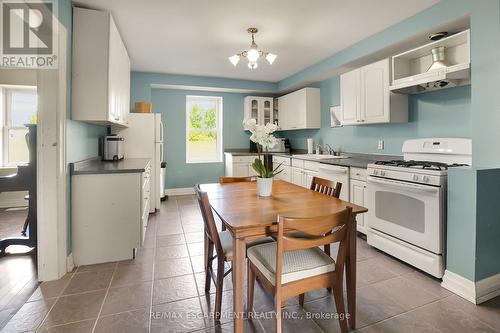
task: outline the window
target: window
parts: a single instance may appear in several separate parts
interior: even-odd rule
[[[222,97],[204,96],[186,96],[186,163],[195,163],[222,162]]]
[[[0,87],[1,128],[1,161],[3,166],[12,166],[29,162],[29,153],[26,138],[28,130],[25,124],[35,124],[37,119],[37,93],[35,88],[29,87],[18,87],[14,88],[8,87]]]

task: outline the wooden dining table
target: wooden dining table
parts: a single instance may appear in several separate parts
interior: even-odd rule
[[[246,244],[251,241],[271,234],[276,231],[277,215],[296,217],[313,217],[337,213],[349,206],[353,209],[353,216],[349,229],[346,264],[346,278],[349,325],[353,330],[355,326],[356,292],[356,214],[367,212],[366,208],[280,180],[274,180],[273,185],[272,197],[261,197],[257,196],[256,182],[248,182],[221,184],[206,184],[200,185],[202,191],[207,192],[212,209],[218,215],[226,229],[230,231],[233,237],[233,256],[232,260],[233,292],[234,332],[243,332],[245,288],[244,281],[246,250]]]

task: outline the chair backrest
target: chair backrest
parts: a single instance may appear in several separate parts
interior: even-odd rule
[[[338,198],[339,198],[342,186],[342,183],[338,182],[335,183],[335,182],[327,180],[317,177],[313,177],[310,189],[317,192],[321,193]]]
[[[256,177],[252,176],[233,177],[220,176],[219,181],[221,184],[228,183],[247,182],[249,182],[256,181]]]
[[[343,271],[346,254],[346,243],[349,224],[354,223],[352,220],[352,207],[347,207],[340,212],[330,215],[311,218],[298,218],[278,216],[277,252],[276,257],[276,285],[281,284],[282,264],[282,260],[283,252],[310,248],[339,242],[339,250],[335,262],[336,266],[335,268],[337,272]],[[297,232],[305,234],[308,237],[293,237]]]
[[[214,244],[215,249],[218,256],[222,256],[223,252],[217,228],[211,207],[209,201],[207,193],[201,190],[199,184],[195,185],[195,191],[202,215],[204,223],[204,231],[206,235]]]

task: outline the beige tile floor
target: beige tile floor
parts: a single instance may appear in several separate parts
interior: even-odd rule
[[[83,267],[57,281],[42,283],[28,301],[4,328],[2,332],[173,332],[232,332],[231,319],[224,315],[220,323],[216,323],[210,314],[214,307],[214,287],[207,296],[204,291],[202,220],[196,202],[192,196],[171,197],[163,206],[161,212],[151,216],[145,246],[138,251],[135,261],[103,264]],[[500,297],[494,299],[480,306],[476,306],[441,288],[439,282],[388,256],[368,246],[364,240],[358,239],[358,273],[357,308],[358,328],[360,332],[500,332]],[[334,300],[324,289],[306,294],[305,307],[299,307],[297,299],[292,299],[287,302],[285,310],[289,317],[284,322],[284,332],[340,332],[337,321],[326,317],[335,313]],[[244,322],[248,332],[274,332],[274,319],[261,318]],[[255,299],[255,309],[261,313],[272,311],[272,298],[257,284]],[[232,302],[232,289],[230,277],[225,279],[223,299],[223,311],[231,314]]]

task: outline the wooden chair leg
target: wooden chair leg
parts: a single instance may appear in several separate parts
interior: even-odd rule
[[[253,311],[254,288],[254,287],[256,279],[256,275],[253,271],[250,266],[250,262],[248,260],[247,269],[248,276],[247,281],[247,310],[248,318],[250,319],[252,318],[251,314]]]
[[[282,312],[281,305],[281,301],[279,298],[275,298],[275,304],[276,322],[276,331],[277,333],[281,333],[282,331],[282,315],[281,310]]]
[[[221,316],[222,294],[223,290],[224,268],[224,260],[221,258],[216,258],[218,259],[217,278],[216,289],[215,310],[215,320],[220,320]]]
[[[301,306],[305,306],[304,305],[305,294],[303,293],[299,295],[299,303]]]
[[[339,316],[339,322],[341,330],[342,333],[348,333],[348,328],[346,315],[344,303],[343,286],[343,280],[342,275],[335,284],[334,292],[334,296],[336,307],[337,313]]]
[[[211,270],[208,268],[212,265],[212,261],[211,259],[213,256],[214,245],[210,240],[206,240],[208,241],[207,245],[208,244],[205,255],[206,264],[205,267],[205,292],[208,293],[210,292],[211,282],[212,281]]]

